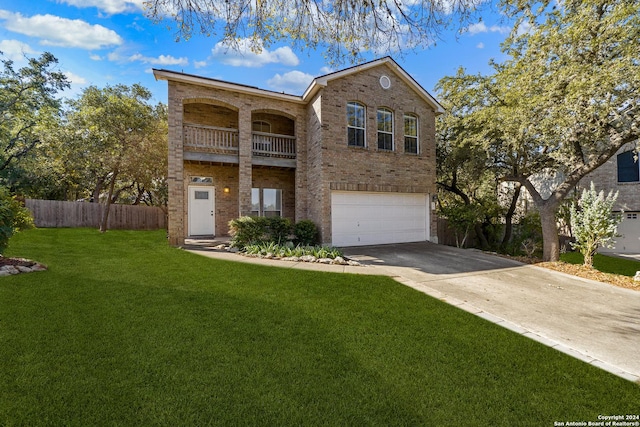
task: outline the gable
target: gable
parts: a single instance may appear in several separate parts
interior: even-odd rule
[[[337,81],[345,79],[350,80],[363,80],[363,76],[370,76],[376,72],[380,75],[375,85],[369,80],[366,85],[369,90],[394,92],[394,83],[401,82],[405,86],[413,93],[415,97],[422,100],[433,109],[436,115],[444,113],[444,108],[420,85],[403,69],[390,57],[386,57],[381,59],[373,61],[319,77],[314,80],[302,96],[304,100],[312,99],[320,90]]]

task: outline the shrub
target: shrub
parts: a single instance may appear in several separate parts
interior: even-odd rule
[[[267,218],[259,217],[243,216],[229,222],[230,234],[232,236],[231,245],[242,249],[247,245],[263,242],[267,239]]]
[[[6,188],[0,187],[0,255],[7,248],[9,240],[16,232],[33,227],[33,220],[29,211],[25,208],[16,200],[15,196],[11,196]]]
[[[290,219],[281,217],[266,217],[268,228],[268,236],[267,241],[278,243],[284,243],[289,240],[292,228],[292,224]]]
[[[620,216],[612,214],[613,207],[619,193],[610,192],[605,198],[604,191],[596,192],[595,186],[592,182],[589,190],[585,189],[583,191],[577,207],[573,204],[570,209],[571,215],[571,228],[577,242],[572,243],[572,247],[579,250],[583,254],[585,266],[592,267],[593,262],[593,258],[599,246],[612,247],[613,240],[617,235],[617,226],[621,220]]]
[[[302,220],[295,224],[294,229],[295,243],[299,245],[309,246],[315,244],[317,240],[318,232],[317,228],[314,222],[308,219],[306,220]]]
[[[532,212],[524,216],[514,228],[514,234],[510,243],[507,247],[506,252],[512,255],[524,254],[531,257],[540,249],[542,240],[542,233],[539,212]]]

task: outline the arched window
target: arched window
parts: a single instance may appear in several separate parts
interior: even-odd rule
[[[379,150],[393,151],[394,148],[393,143],[393,112],[386,108],[378,108],[377,113],[377,141]]]
[[[349,146],[362,147],[366,147],[365,134],[365,106],[356,102],[347,102],[347,131],[348,133],[347,138]]]
[[[418,131],[418,120],[417,116],[408,114],[404,116],[404,149],[405,153],[415,154],[419,154]]]

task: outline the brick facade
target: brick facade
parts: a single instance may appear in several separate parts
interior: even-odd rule
[[[442,111],[440,106],[390,58],[380,60],[317,78],[302,97],[280,94],[250,87],[155,69],[156,78],[167,79],[169,88],[169,237],[171,245],[181,245],[188,234],[188,189],[192,177],[211,177],[215,188],[215,235],[228,234],[228,220],[251,213],[251,188],[277,188],[282,190],[283,215],[295,221],[310,218],[318,225],[323,243],[331,243],[331,191],[354,191],[435,194],[435,116]],[[347,144],[346,102],[355,101],[366,107],[366,147],[352,147]],[[267,147],[279,147],[295,139],[295,154],[276,154],[258,157],[253,146],[252,125],[254,121],[268,122],[274,137]],[[382,106],[393,113],[393,151],[377,150],[377,110]],[[418,118],[419,153],[404,153],[404,114],[411,114]],[[202,140],[185,142],[184,124],[204,127]],[[221,152],[216,138],[232,139],[235,145]],[[436,241],[436,217],[431,214],[430,238]],[[385,90],[380,83],[381,76],[387,76],[391,86]]]

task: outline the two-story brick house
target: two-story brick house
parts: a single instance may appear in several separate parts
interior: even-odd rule
[[[301,97],[208,78],[165,70],[154,70],[155,79],[168,81],[169,143],[169,242],[180,246],[190,236],[228,235],[228,221],[243,215],[280,215],[294,220],[310,219],[317,223],[322,243],[345,246],[429,240],[436,241],[436,218],[431,212],[431,197],[436,194],[435,178],[435,116],[444,112],[439,103],[390,57],[380,59],[316,78]]]
[[[613,248],[601,248],[600,252],[615,252],[640,254],[640,163],[637,158],[637,154],[634,150],[636,145],[632,143],[624,146],[604,164],[583,179],[579,185],[588,189],[592,181],[598,190],[618,192],[618,197],[613,210],[622,213],[622,221],[618,227],[618,233],[622,236],[615,238],[615,244]]]

